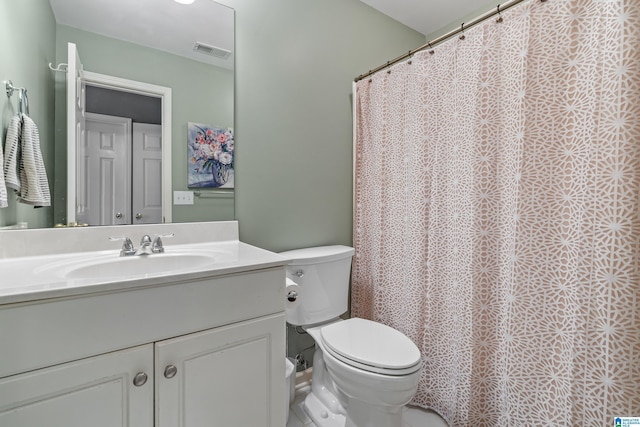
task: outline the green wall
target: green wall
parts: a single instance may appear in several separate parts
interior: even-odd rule
[[[352,81],[359,74],[424,43],[424,36],[381,14],[358,0],[220,0],[236,10],[236,99],[237,173],[236,216],[239,221],[241,239],[245,242],[276,251],[327,244],[352,244]]]
[[[496,9],[498,2],[488,2],[481,7],[482,3],[479,3],[478,8],[474,11],[451,22],[445,25],[444,22],[442,27],[435,29],[430,33],[426,36],[426,40],[429,41],[434,40],[438,37],[443,35],[450,31],[460,28],[462,23],[467,23],[473,20],[487,12]]]
[[[67,42],[75,43],[85,70],[172,88],[172,190],[187,190],[187,158],[186,139],[188,122],[203,123],[233,128],[234,75],[232,70],[213,66],[157,50],[87,32],[58,24],[56,38],[58,62],[67,63]],[[64,198],[66,193],[66,122],[64,73],[58,73],[56,82],[56,165],[61,165],[56,176],[56,222],[64,222],[65,210]],[[195,198],[193,206],[173,206],[173,222],[225,220],[234,219],[234,205],[232,196],[226,194],[212,198]]]
[[[42,153],[49,182],[53,181],[54,171],[53,155],[54,149],[53,131],[54,117],[54,95],[51,72],[47,64],[55,60],[55,20],[48,1],[42,0],[29,0],[11,1],[5,0],[0,2],[0,75],[3,90],[0,94],[1,130],[2,145],[4,145],[7,126],[12,116],[18,111],[17,91],[9,100],[6,95],[4,81],[12,80],[15,86],[28,88],[30,116],[38,126]],[[9,207],[0,209],[0,226],[12,225],[18,222],[27,221],[30,228],[50,226],[53,220],[52,208],[41,208],[35,209],[31,206],[17,203],[13,191],[9,191]]]

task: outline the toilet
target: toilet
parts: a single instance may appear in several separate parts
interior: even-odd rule
[[[304,402],[304,410],[317,427],[403,427],[403,408],[412,398],[416,392],[422,366],[420,351],[410,339],[395,329],[373,321],[357,318],[343,320],[338,317],[347,311],[351,265],[354,249],[346,246],[325,246],[284,252],[280,254],[291,260],[287,268],[286,315],[288,324],[303,327],[315,341],[311,389]]]

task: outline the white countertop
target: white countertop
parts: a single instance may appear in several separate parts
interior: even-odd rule
[[[66,237],[62,241],[54,239],[39,246],[39,254],[32,256],[7,256],[0,258],[0,305],[42,300],[50,298],[67,297],[102,292],[109,292],[210,278],[218,276],[287,265],[288,259],[277,254],[228,238],[237,236],[237,223],[230,222],[223,233],[219,233],[220,225],[212,225],[218,228],[217,238],[208,231],[206,224],[180,224],[173,227],[163,224],[162,233],[171,232],[189,234],[189,238],[164,239],[165,254],[180,253],[214,253],[212,262],[167,273],[147,273],[124,277],[102,277],[66,278],[64,266],[100,259],[118,259],[120,251],[119,246],[109,242],[109,246],[118,248],[105,250],[104,235],[112,234],[115,230],[129,233],[135,230],[129,226],[116,228],[108,227],[98,227],[93,231],[80,231],[84,239],[94,238],[101,243],[96,250],[86,250],[71,252],[63,250],[66,241],[75,241],[77,232],[66,233],[57,233],[58,237]],[[53,230],[29,230],[36,233],[23,237],[32,241],[39,237],[49,238]],[[135,228],[136,233],[145,232],[145,228]],[[50,251],[42,250],[42,245],[51,247]],[[236,226],[236,232],[229,231],[228,227]],[[163,256],[162,254],[142,255],[152,257]],[[149,226],[148,230],[157,230],[157,226]],[[134,239],[134,246],[139,246]]]

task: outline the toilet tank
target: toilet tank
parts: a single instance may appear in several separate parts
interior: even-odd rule
[[[348,297],[352,257],[355,251],[350,247],[338,245],[330,246],[315,247],[282,252],[281,255],[291,260],[287,268],[287,278],[294,282],[298,287],[293,286],[287,289],[295,289],[298,294],[296,302],[286,302],[286,318],[288,323],[299,326],[316,324],[336,318],[348,310]]]

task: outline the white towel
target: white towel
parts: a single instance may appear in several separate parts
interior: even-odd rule
[[[21,188],[20,181],[18,175],[20,143],[22,128],[22,119],[20,114],[16,114],[12,118],[9,123],[7,130],[5,142],[4,176],[6,187],[13,189],[19,193]]]
[[[0,208],[3,208],[8,206],[8,198],[5,181],[4,178],[4,173],[0,173]],[[0,164],[4,164],[2,147],[0,147]]]
[[[37,207],[51,206],[49,187],[45,167],[40,149],[39,132],[35,122],[28,116],[22,114],[22,129],[20,165],[19,168],[20,172],[21,188],[18,201],[22,203],[33,205]]]

